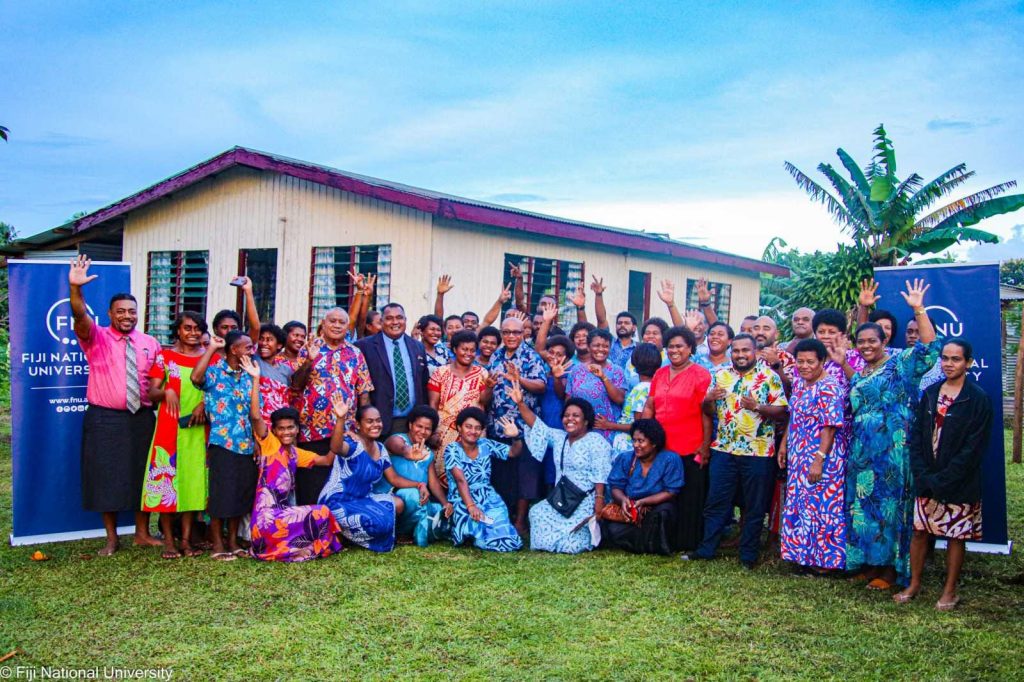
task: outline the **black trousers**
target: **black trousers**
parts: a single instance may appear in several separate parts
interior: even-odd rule
[[[707,491],[707,483],[706,470],[697,463],[694,454],[682,457],[684,473],[684,486],[675,501],[677,515],[674,548],[678,551],[694,551],[699,546],[703,536],[704,508]]]
[[[330,474],[332,467],[320,466],[300,467],[296,469],[295,480],[296,505],[313,505],[317,503],[320,494]],[[297,446],[320,455],[327,455],[330,451],[330,438],[301,443]]]
[[[672,553],[672,542],[676,524],[676,508],[673,500],[659,504],[648,510],[640,526],[628,523],[601,521],[602,547],[615,548],[638,554],[651,554],[668,555]]]

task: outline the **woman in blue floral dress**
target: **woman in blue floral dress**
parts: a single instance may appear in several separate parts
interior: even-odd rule
[[[449,478],[448,499],[453,507],[450,530],[453,543],[457,546],[472,538],[476,547],[483,550],[506,552],[519,550],[522,546],[522,540],[509,518],[508,508],[491,484],[491,458],[503,460],[519,455],[521,442],[515,443],[516,452],[510,454],[510,445],[482,437],[487,420],[486,412],[476,407],[469,407],[462,410],[455,420],[460,439],[446,447],[444,457],[445,466]],[[506,438],[514,439],[520,434],[512,418],[506,416],[496,421],[495,426],[501,429]]]
[[[510,394],[516,402],[526,426],[526,447],[535,458],[542,459],[549,446],[554,454],[555,476],[556,482],[564,476],[587,494],[570,516],[566,517],[555,509],[546,499],[539,502],[530,509],[530,549],[535,550],[574,554],[594,549],[595,545],[590,531],[584,521],[600,512],[605,496],[605,484],[611,469],[611,448],[608,442],[594,430],[594,407],[580,398],[570,398],[563,407],[561,420],[564,430],[550,428],[525,404],[521,388],[514,382]]]
[[[375,552],[387,552],[394,548],[396,516],[404,510],[403,500],[388,493],[374,493],[373,487],[383,478],[395,488],[415,488],[419,490],[421,504],[425,504],[429,495],[426,484],[409,480],[395,473],[386,449],[377,439],[383,430],[380,412],[374,406],[361,406],[356,411],[356,437],[336,429],[331,436],[330,451],[337,454],[330,475],[320,494],[318,503],[328,506],[341,527],[342,535],[351,542]],[[333,394],[332,401],[336,419],[343,422],[348,412],[348,404],[340,394]]]
[[[847,472],[847,528],[846,557],[848,571],[862,571],[870,589],[889,590],[895,583],[906,584],[909,579],[909,546],[912,533],[913,496],[907,440],[911,416],[910,397],[917,395],[922,377],[935,363],[939,350],[936,334],[923,305],[924,295],[928,288],[921,280],[915,280],[902,295],[915,314],[920,336],[917,345],[889,356],[885,351],[883,330],[875,323],[861,324],[856,333],[856,348],[865,361],[865,367],[851,378],[850,392],[853,426]]]

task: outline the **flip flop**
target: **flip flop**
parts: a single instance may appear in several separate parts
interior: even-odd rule
[[[210,555],[211,559],[219,561],[233,561],[238,558],[232,553],[228,552],[220,552],[218,553],[214,553]]]
[[[893,584],[882,578],[875,578],[866,585],[867,589],[879,591],[885,591],[893,589]]]
[[[182,558],[182,554],[176,550],[172,551],[163,551],[160,558],[168,560],[178,559]]]
[[[188,558],[201,556],[205,553],[200,549],[192,548],[182,550],[184,556]]]
[[[245,557],[249,555],[249,551],[245,549],[239,548],[230,553],[234,555],[234,556],[239,557]]]
[[[914,594],[905,594],[902,592],[896,594],[893,598],[896,603],[902,604],[906,604],[914,600],[922,590],[920,590]]]
[[[935,608],[939,611],[947,612],[956,609],[960,602],[960,598],[958,595],[953,601],[949,602],[938,601],[935,605]]]

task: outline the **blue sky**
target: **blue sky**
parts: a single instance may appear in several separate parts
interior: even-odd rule
[[[0,123],[11,129],[11,142],[0,147],[0,217],[26,235],[58,225],[76,211],[93,210],[237,144],[419,186],[607,224],[664,232],[711,247],[757,256],[775,234],[804,249],[829,248],[842,236],[821,208],[809,202],[781,167],[787,159],[810,174],[841,145],[863,164],[871,157],[871,130],[883,121],[896,145],[901,172],[933,177],[963,160],[978,174],[965,192],[1024,176],[1024,4],[1019,2],[765,3],[479,2],[428,3],[0,2],[0,57],[7,66],[0,89]],[[1013,240],[999,247],[995,257],[1024,256],[1022,213],[989,221],[987,228]],[[992,248],[963,254],[990,260]]]

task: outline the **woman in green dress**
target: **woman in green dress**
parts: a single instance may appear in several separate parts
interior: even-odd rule
[[[206,321],[196,313],[185,311],[180,314],[172,327],[173,347],[160,350],[151,369],[149,395],[154,404],[160,403],[156,427],[147,464],[142,493],[142,511],[160,513],[160,525],[164,539],[163,558],[171,559],[202,554],[190,544],[194,513],[206,509],[208,487],[206,461],[206,422],[202,391],[192,384],[190,374],[205,352],[200,339],[207,330]],[[181,517],[181,551],[175,546],[173,521],[176,513]]]
[[[867,580],[870,589],[889,590],[897,583],[906,584],[909,579],[909,546],[912,533],[913,496],[908,445],[911,417],[910,398],[918,395],[921,378],[935,364],[940,346],[923,304],[924,295],[928,288],[921,280],[914,280],[902,294],[917,320],[920,335],[918,344],[890,355],[886,352],[884,331],[875,323],[862,324],[856,331],[857,349],[866,365],[850,379],[850,394],[853,422],[846,477],[847,531],[846,546],[846,568]]]

